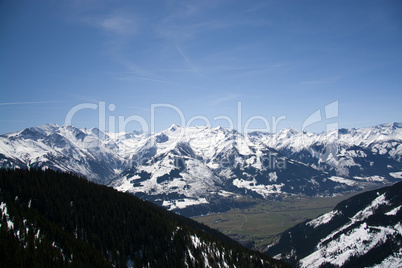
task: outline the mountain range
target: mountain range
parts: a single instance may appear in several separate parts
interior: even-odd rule
[[[402,181],[391,186],[378,189],[359,194],[338,204],[334,209],[312,220],[308,220],[293,227],[283,232],[279,240],[267,248],[267,254],[286,261],[297,267],[402,267],[402,261],[402,209]]]
[[[163,131],[156,133],[125,132],[119,133],[103,132],[96,128],[82,130],[72,126],[60,126],[51,124],[29,128],[17,132],[0,135],[0,168],[43,168],[75,173],[99,184],[109,185],[120,191],[130,193],[186,216],[200,215],[212,212],[220,212],[233,208],[251,205],[253,199],[280,199],[288,195],[315,196],[331,196],[350,191],[354,191],[387,185],[402,180],[402,123],[392,123],[365,128],[332,130],[318,134],[290,129],[284,129],[276,133],[253,132],[244,134],[234,130],[207,127],[181,127],[175,124]]]

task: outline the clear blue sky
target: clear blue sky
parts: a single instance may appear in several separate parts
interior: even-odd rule
[[[402,1],[234,1],[230,0],[196,1],[40,1],[20,1],[2,0],[0,6],[0,134],[49,123],[65,124],[66,114],[78,104],[106,105],[106,125],[110,116],[118,121],[118,116],[140,118],[151,126],[151,104],[166,105],[155,109],[155,130],[162,130],[174,123],[182,124],[179,113],[165,104],[172,105],[183,114],[186,124],[204,125],[205,117],[214,126],[230,127],[227,118],[232,120],[235,128],[243,126],[249,117],[257,116],[248,127],[262,128],[261,118],[266,118],[272,128],[272,117],[284,116],[277,125],[277,129],[292,127],[299,130],[309,115],[338,100],[338,116],[309,126],[310,131],[323,131],[327,123],[339,123],[339,127],[361,127],[402,120]],[[78,127],[98,127],[98,110],[85,109],[77,111],[72,118],[72,124]],[[128,131],[140,128],[140,123],[133,121],[125,126]],[[240,121],[238,115],[238,102],[242,108]]]

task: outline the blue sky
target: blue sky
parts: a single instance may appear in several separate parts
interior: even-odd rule
[[[0,134],[49,123],[65,124],[67,113],[76,107],[97,107],[77,110],[70,121],[77,127],[99,127],[99,113],[105,115],[106,130],[123,129],[119,116],[127,120],[123,130],[139,129],[146,124],[149,129],[162,130],[174,123],[185,125],[204,125],[209,122],[214,126],[232,127],[243,130],[249,119],[248,128],[264,128],[263,119],[270,124],[267,128],[272,131],[290,127],[300,130],[308,117],[317,110],[321,111],[322,120],[309,126],[307,130],[323,131],[330,122],[346,128],[369,126],[402,120],[402,1],[234,1],[230,0],[198,1],[18,1],[4,0],[0,4]],[[325,106],[337,101],[336,117],[326,119]],[[154,120],[150,119],[153,106]]]

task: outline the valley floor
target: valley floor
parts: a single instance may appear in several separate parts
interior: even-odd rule
[[[331,210],[340,202],[362,192],[354,192],[347,194],[330,198],[316,197],[318,198],[303,198],[289,197],[281,201],[261,201],[254,206],[247,209],[233,209],[224,213],[215,213],[203,216],[192,217],[195,220],[205,224],[220,231],[248,247],[260,250],[264,250],[266,246],[276,240],[283,231],[305,220],[314,218]]]

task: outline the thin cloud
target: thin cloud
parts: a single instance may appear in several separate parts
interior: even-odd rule
[[[191,61],[185,56],[180,47],[181,46],[176,45],[177,50],[183,59],[190,65],[192,65]]]
[[[264,20],[236,19],[228,20],[225,21],[214,19],[205,20],[201,19],[195,22],[183,24],[180,18],[176,20],[169,18],[169,19],[161,21],[161,23],[156,27],[155,32],[161,37],[169,39],[175,39],[186,40],[194,38],[201,32],[208,32],[216,30],[220,30],[230,28],[234,28],[242,25],[251,26],[261,26],[268,25],[268,22]]]
[[[121,35],[129,35],[137,33],[138,29],[138,26],[136,22],[130,17],[126,15],[120,14],[114,14],[109,16],[98,21],[98,24],[103,30]]]
[[[107,14],[92,13],[86,12],[88,14],[80,14],[73,17],[69,19],[86,25],[95,28],[97,28],[105,32],[114,34],[121,37],[129,37],[138,34],[140,26],[139,17],[130,13],[126,11],[117,9],[112,11]]]
[[[40,101],[36,102],[14,102],[4,103],[0,103],[0,106],[13,105],[17,105],[34,104],[40,104],[55,103],[62,102],[60,101]]]
[[[198,69],[183,52],[179,45],[177,43],[176,45],[177,51],[178,51],[180,55],[189,66],[190,66],[194,73],[199,74],[199,70]]]
[[[184,84],[172,82],[167,80],[158,79],[158,78],[147,77],[137,76],[133,74],[123,74],[125,75],[114,74],[117,75],[114,79],[124,81],[130,81],[141,80],[159,84],[171,85],[179,87],[193,88],[196,89],[203,89],[202,87],[191,85]]]
[[[240,98],[241,96],[241,95],[233,93],[222,93],[224,94],[215,95],[207,97],[209,103],[213,106],[218,106],[224,103],[232,101]]]
[[[153,78],[149,77],[144,77],[133,75],[130,75],[126,76],[121,76],[114,79],[121,80],[143,80],[151,82],[152,82],[163,84],[176,85],[178,84],[167,81]]]
[[[231,2],[223,1],[197,1],[181,2],[169,5],[166,13],[166,17],[161,20],[156,22],[155,32],[161,37],[169,39],[180,40],[186,40],[194,38],[201,32],[207,32],[235,27],[240,25],[259,26],[267,25],[269,23],[264,19],[251,19],[240,16],[236,13],[229,12],[226,17],[212,15],[212,11],[225,6],[229,6]]]
[[[316,80],[300,82],[300,84],[324,84],[333,83],[339,80],[341,78],[339,77],[335,77],[333,78],[322,80]]]

